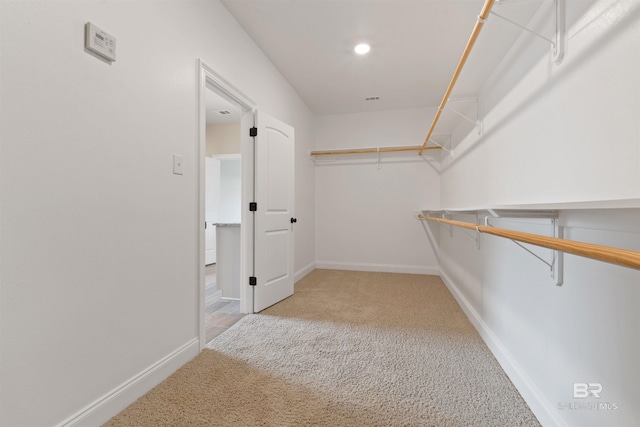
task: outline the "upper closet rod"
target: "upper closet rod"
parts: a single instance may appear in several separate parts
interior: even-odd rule
[[[412,151],[416,151],[436,149],[442,149],[438,146],[434,146],[424,147],[417,146],[415,147],[388,147],[372,148],[354,149],[317,151],[311,151],[310,156],[329,155],[351,154],[366,153],[378,153],[395,152]]]
[[[457,226],[493,235],[568,253],[637,269],[640,269],[640,252],[586,243],[534,234],[515,231],[487,226],[478,225],[470,223],[446,219],[432,217],[420,214],[418,218]]]
[[[451,80],[436,114],[433,120],[430,128],[419,153],[421,155],[431,137],[437,123],[461,72],[476,41],[485,21],[488,17],[495,2],[495,0],[486,0],[486,1],[477,20],[472,32]]]

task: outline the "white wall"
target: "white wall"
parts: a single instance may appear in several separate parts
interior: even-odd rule
[[[640,1],[598,1],[570,28],[566,57],[560,66],[552,65],[546,46],[542,52],[532,40],[522,39],[481,93],[485,133],[481,138],[472,134],[457,142],[453,160],[445,160],[441,180],[442,208],[458,208],[511,204],[537,204],[589,201],[594,209],[608,200],[633,199],[636,207],[640,194]],[[640,272],[566,254],[563,287],[555,287],[546,266],[508,240],[482,235],[479,251],[470,237],[456,229],[452,238],[442,228],[439,233],[441,270],[444,278],[545,425],[594,426],[598,425],[619,426],[639,425],[640,379],[637,356],[640,351],[640,318],[638,311]],[[561,211],[559,223],[567,226],[565,238],[640,251],[640,209]],[[604,388],[600,399],[573,399],[574,382],[600,382]],[[586,402],[616,404],[618,410],[569,409],[565,404]],[[494,225],[541,233],[539,227],[500,221]],[[585,8],[585,1],[567,1],[568,14],[573,15]],[[457,218],[474,222],[475,217],[462,217]]]
[[[443,278],[495,353],[505,369],[544,425],[593,426],[627,426],[640,424],[640,389],[636,386],[640,380],[637,356],[640,351],[640,313],[636,308],[640,298],[640,271],[571,255],[564,255],[564,284],[557,287],[547,266],[510,241],[488,235],[481,235],[479,250],[472,238],[459,229],[453,229],[453,237],[446,231],[439,229],[440,259]],[[565,238],[580,241],[640,251],[640,210],[636,209],[562,211],[558,222],[565,227]],[[601,398],[577,399],[573,398],[573,383],[602,383]],[[503,220],[491,220],[494,226],[548,235],[550,228]],[[573,409],[569,406],[583,403],[617,406],[616,410]],[[551,251],[538,249],[538,253],[550,262]],[[459,220],[472,221],[476,218],[456,216]]]
[[[218,222],[225,223],[241,223],[241,165],[240,158],[235,159],[222,159],[220,163],[220,196]]]
[[[439,203],[439,176],[429,163],[413,153],[399,157],[382,155],[382,167],[378,168],[376,155],[342,157],[333,163],[324,158],[316,160],[316,250],[318,267],[431,274],[437,274],[437,262],[434,252],[424,245],[425,233],[421,223],[413,218],[413,212]],[[425,137],[425,123],[434,113],[433,109],[409,109],[366,113],[324,116],[318,117],[316,127],[316,149],[387,146],[419,145]]]
[[[597,1],[580,19],[573,17],[590,3],[584,0],[568,0],[566,8],[570,19],[577,20],[568,32],[566,57],[558,67],[552,63],[548,45],[528,36],[519,41],[481,92],[480,100],[483,117],[484,136],[479,137],[473,132],[461,141],[456,141],[453,160],[444,162],[442,177],[442,205],[449,208],[488,205],[610,200],[640,198],[640,101],[640,28],[638,21],[640,1]]]
[[[196,221],[197,58],[201,58],[255,101],[262,110],[296,127],[297,269],[314,262],[314,169],[306,154],[312,144],[312,114],[288,84],[218,1],[184,1],[157,2],[147,1],[38,1],[1,3],[1,195],[1,321],[0,424],[15,426],[50,426],[90,412],[95,402],[97,413],[83,422],[95,426],[132,398],[127,389],[141,393],[162,374],[166,374],[197,352],[197,226]],[[118,38],[117,61],[110,65],[84,52],[84,24],[89,20]],[[184,176],[172,175],[172,153],[184,155]]]
[[[216,154],[237,154],[241,152],[240,142],[241,138],[240,122],[236,123],[212,124],[206,125],[206,155],[210,157]]]

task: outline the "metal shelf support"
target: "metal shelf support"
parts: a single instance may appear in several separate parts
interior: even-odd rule
[[[559,287],[563,285],[563,280],[564,252],[560,251],[554,250],[553,255],[552,277],[555,281],[555,285]],[[554,219],[553,222],[554,233],[554,237],[561,239],[564,239],[564,226],[558,225],[557,220]]]
[[[494,227],[489,221],[492,219],[517,219],[521,220],[532,219],[548,219],[551,227],[550,232],[551,236],[560,239],[564,239],[564,228],[558,224],[558,220],[559,212],[556,210],[528,210],[480,208],[476,210],[453,211],[449,210],[429,211],[422,211],[423,215],[435,218],[448,219],[452,216],[457,215],[476,215],[476,224],[483,224],[487,227]],[[516,245],[530,254],[549,268],[551,279],[555,281],[555,286],[562,286],[563,282],[563,270],[564,252],[551,249],[551,260],[548,260],[536,253],[523,244],[513,239],[509,239]],[[464,233],[475,241],[477,249],[480,249],[480,232],[477,226],[474,234],[464,228],[460,228]],[[448,224],[438,223],[443,227],[448,230],[450,237],[453,237],[453,226]],[[489,214],[481,215],[481,212],[485,212]]]
[[[478,135],[481,135],[482,131],[481,123],[480,118],[480,110],[479,101],[477,97],[472,98],[449,98],[448,102],[445,106],[445,110],[448,109],[454,113],[458,115],[467,121],[475,126]],[[476,108],[475,107],[476,115],[475,120],[471,118],[459,111],[452,107],[450,103],[455,102],[462,102],[465,101],[471,101],[475,102]]]
[[[429,138],[428,142],[429,141],[438,147],[445,151],[449,154],[449,156],[453,157],[453,152],[449,149],[437,142],[432,139],[434,138]],[[451,137],[452,136],[448,135],[449,141],[449,146],[451,146]]]
[[[554,63],[559,64],[561,63],[565,52],[565,21],[565,5],[564,0],[552,0],[554,3],[553,21],[554,29],[554,33],[553,38],[549,38],[508,18],[501,15],[492,10],[490,14],[522,29],[550,43],[552,48],[552,56]]]
[[[505,215],[500,216],[496,211],[488,210],[491,216],[485,216],[484,221],[484,226],[493,227],[489,222],[489,218],[549,218],[551,226],[551,236],[557,238],[564,238],[563,227],[557,224],[558,211],[541,211],[534,214],[528,214],[527,211],[516,211],[510,212]],[[556,250],[552,250],[551,262],[546,260],[516,240],[508,239],[515,244],[549,267],[551,276],[554,281],[556,286],[562,286],[563,282],[563,252]]]

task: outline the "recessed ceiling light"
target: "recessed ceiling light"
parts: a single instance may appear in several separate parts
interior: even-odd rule
[[[369,52],[370,51],[370,47],[369,45],[365,43],[362,43],[355,46],[354,50],[357,54],[362,55],[363,55]]]

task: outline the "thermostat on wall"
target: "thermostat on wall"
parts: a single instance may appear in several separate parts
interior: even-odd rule
[[[90,22],[87,22],[85,28],[85,47],[89,50],[111,61],[115,61],[116,45],[116,38],[102,30]]]

